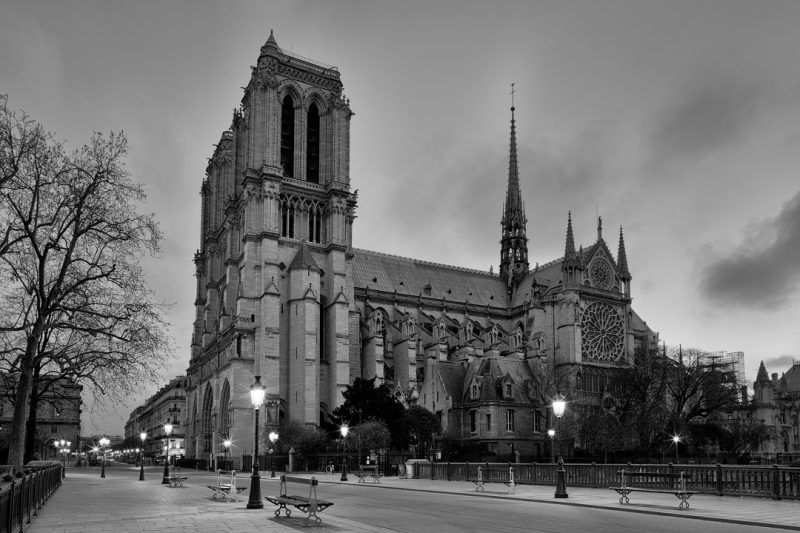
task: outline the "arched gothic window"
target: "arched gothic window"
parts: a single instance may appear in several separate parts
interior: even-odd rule
[[[223,386],[220,400],[220,404],[219,408],[220,412],[219,433],[223,435],[228,435],[230,432],[230,428],[232,424],[231,416],[230,395],[230,389],[229,382],[226,380]]]
[[[210,385],[207,386],[203,401],[203,405],[201,417],[201,433],[203,440],[203,453],[212,453],[212,447],[213,425],[212,417],[213,413],[213,393]]]
[[[285,175],[289,177],[294,177],[294,131],[295,117],[294,104],[290,95],[284,97],[282,104],[281,118],[280,155],[281,166]]]
[[[307,119],[307,128],[306,137],[307,141],[306,164],[306,178],[308,182],[319,183],[319,156],[320,122],[319,113],[316,104],[312,103],[308,110]]]

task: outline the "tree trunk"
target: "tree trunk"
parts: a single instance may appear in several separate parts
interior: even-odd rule
[[[44,329],[42,317],[40,316],[35,323],[32,331],[27,340],[26,351],[21,363],[15,404],[11,427],[11,433],[9,444],[8,465],[23,467],[26,431],[26,423],[28,418],[29,402],[32,390],[35,385],[33,379],[34,361],[38,351],[38,344]]]
[[[38,405],[40,402],[40,394],[37,386],[32,386],[29,404],[29,411],[26,426],[26,430],[24,452],[24,464],[33,460],[36,453],[36,444],[38,435],[37,428],[37,423]],[[38,375],[33,378],[34,383],[38,383]],[[47,457],[43,456],[39,458],[44,459]]]

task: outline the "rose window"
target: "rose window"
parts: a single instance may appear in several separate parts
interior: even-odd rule
[[[601,259],[597,259],[590,264],[590,277],[593,285],[598,288],[604,289],[608,289],[612,282],[612,274],[608,263]]]
[[[622,356],[624,348],[624,329],[622,321],[617,313],[610,305],[603,303],[592,303],[583,312],[581,320],[582,344],[582,354],[584,359],[611,361],[616,361]]]

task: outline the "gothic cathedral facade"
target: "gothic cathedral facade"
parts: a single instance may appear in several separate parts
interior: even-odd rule
[[[261,427],[289,420],[318,427],[343,400],[342,393],[357,376],[389,384],[403,402],[415,402],[435,413],[448,433],[481,442],[501,453],[506,445],[536,457],[546,437],[547,403],[557,388],[574,403],[574,410],[601,401],[608,371],[632,364],[635,347],[656,345],[657,337],[631,308],[631,280],[621,228],[616,257],[608,249],[599,218],[595,243],[575,249],[571,216],[567,217],[564,257],[529,268],[527,225],[517,169],[516,128],[512,106],[507,193],[501,221],[501,259],[498,273],[437,264],[351,247],[357,197],[350,184],[349,153],[351,110],[337,69],[281,50],[272,33],[261,50],[240,105],[211,157],[201,188],[201,243],[195,258],[197,290],[187,389],[186,456],[204,458],[221,451],[221,439],[230,438],[244,451],[251,450],[254,418],[248,390],[257,375],[266,387],[267,400],[273,408],[256,411]]]

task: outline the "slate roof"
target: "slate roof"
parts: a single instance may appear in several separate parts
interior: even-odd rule
[[[502,391],[499,385],[500,380],[506,376],[510,377],[513,383],[512,388],[513,402],[528,402],[523,386],[526,379],[532,378],[532,373],[527,363],[522,359],[506,357],[481,357],[473,360],[468,367],[464,376],[461,400],[465,400],[467,396],[467,389],[476,375],[482,377],[481,384],[480,401],[505,401],[502,396]]]
[[[462,399],[466,366],[459,362],[445,362],[441,361],[436,363],[434,367],[435,371],[442,383],[447,394],[456,402],[460,402]]]
[[[466,302],[498,308],[506,308],[506,286],[499,276],[482,271],[440,264],[360,249],[353,248],[353,273],[354,287],[399,294],[416,297],[420,295],[461,303]],[[424,290],[430,284],[430,296]]]
[[[800,363],[796,363],[780,378],[780,384],[781,390],[788,392],[800,392]]]

